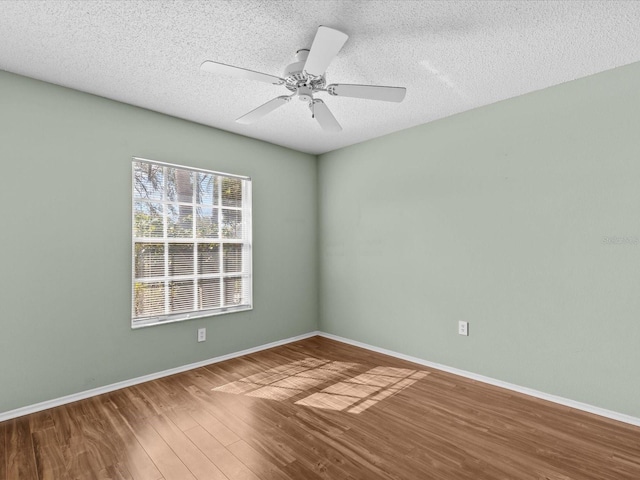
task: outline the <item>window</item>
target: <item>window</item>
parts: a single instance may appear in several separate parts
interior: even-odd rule
[[[244,310],[252,309],[251,236],[251,178],[191,168],[134,158],[132,166],[133,175],[132,230],[132,328]]]

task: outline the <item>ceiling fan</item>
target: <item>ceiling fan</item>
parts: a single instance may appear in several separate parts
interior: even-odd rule
[[[338,53],[348,38],[347,34],[325,26],[319,26],[310,49],[301,49],[296,52],[295,62],[286,67],[282,77],[276,76],[212,61],[202,62],[201,69],[205,71],[285,86],[292,94],[276,97],[235,120],[242,124],[251,124],[290,101],[296,95],[300,100],[308,102],[312,117],[316,119],[323,130],[331,132],[341,132],[341,127],[323,100],[313,97],[317,92],[326,92],[332,96],[350,97],[395,102],[400,102],[405,98],[406,89],[402,87],[395,87],[372,85],[342,84],[326,84],[325,71],[333,59]]]

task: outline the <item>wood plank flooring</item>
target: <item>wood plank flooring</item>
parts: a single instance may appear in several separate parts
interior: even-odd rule
[[[516,479],[533,480],[640,480],[640,428],[610,420],[316,336],[306,340],[205,367],[9,421],[0,423],[0,480],[90,479],[149,480],[392,480],[419,479],[450,480]]]

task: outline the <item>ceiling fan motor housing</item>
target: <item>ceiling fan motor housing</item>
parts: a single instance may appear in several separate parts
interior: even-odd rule
[[[296,61],[285,68],[283,75],[286,88],[293,92],[298,92],[301,96],[300,100],[310,100],[309,96],[302,98],[302,95],[310,95],[315,91],[324,89],[326,83],[324,75],[318,77],[310,76],[303,70],[309,53],[309,49],[301,49],[296,52]],[[303,88],[302,92],[299,90]]]
[[[299,100],[304,101],[311,101],[313,98],[313,89],[307,86],[301,86],[297,88],[297,92]]]

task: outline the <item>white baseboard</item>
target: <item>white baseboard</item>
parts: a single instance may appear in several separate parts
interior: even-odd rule
[[[294,342],[319,335],[319,332],[314,331],[308,333],[236,352],[174,368],[146,375],[100,387],[84,391],[58,398],[4,412],[0,412],[0,422],[52,408],[81,400],[117,390],[153,380],[231,359]]]
[[[633,425],[640,426],[640,418],[635,417],[554,395],[535,390],[470,372],[425,360],[363,343],[335,335],[322,332],[318,332],[318,335],[323,337],[394,357],[414,363],[482,382],[559,404],[601,416]]]
[[[81,392],[0,413],[0,422],[74,402],[142,383],[231,359],[316,336],[320,336],[425,366],[507,389],[611,419],[640,427],[640,418],[635,417],[554,395],[455,368],[425,360],[320,331],[314,331],[308,333],[217,357],[155,373],[146,375]]]

